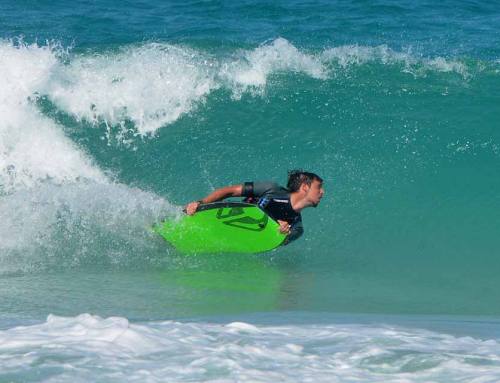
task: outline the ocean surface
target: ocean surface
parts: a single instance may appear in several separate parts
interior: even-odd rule
[[[0,4],[0,382],[463,382],[500,382],[500,2],[472,0],[402,1],[225,1],[95,0],[58,1],[2,0]],[[150,230],[155,221],[180,214],[183,204],[199,199],[218,187],[254,180],[273,180],[285,184],[288,169],[301,168],[318,173],[325,181],[325,195],[319,207],[303,211],[305,236],[290,245],[265,254],[243,256],[234,254],[182,255]]]

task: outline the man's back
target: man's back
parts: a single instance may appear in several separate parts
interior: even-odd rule
[[[303,232],[302,218],[300,213],[295,211],[292,206],[290,196],[290,191],[274,182],[268,181],[260,181],[256,182],[245,182],[243,185],[242,196],[255,203],[275,220],[279,220],[288,222],[290,226],[290,233],[287,242],[294,240],[301,236]]]

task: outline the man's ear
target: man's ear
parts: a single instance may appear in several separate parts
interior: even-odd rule
[[[309,190],[310,186],[311,185],[306,185],[308,184],[304,182],[304,183],[301,184],[300,188],[303,192],[307,192]]]

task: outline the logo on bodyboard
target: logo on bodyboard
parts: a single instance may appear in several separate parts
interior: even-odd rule
[[[264,230],[268,222],[268,218],[267,214],[263,213],[262,217],[258,219],[251,217],[245,214],[243,208],[239,207],[235,207],[231,208],[219,208],[217,212],[216,219],[224,220],[222,223],[230,226],[246,230],[258,232]]]

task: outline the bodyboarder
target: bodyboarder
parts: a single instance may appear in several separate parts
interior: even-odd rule
[[[265,181],[247,182],[238,185],[228,186],[217,189],[201,200],[188,203],[185,207],[186,214],[191,215],[195,214],[200,205],[220,201],[229,197],[245,197],[245,202],[253,203],[259,206],[263,210],[272,218],[278,222],[280,232],[287,235],[284,245],[287,244],[301,236],[303,232],[302,218],[300,213],[304,208],[317,206],[324,194],[323,181],[317,174],[300,170],[293,170],[288,173],[287,188],[283,187],[274,182]]]

